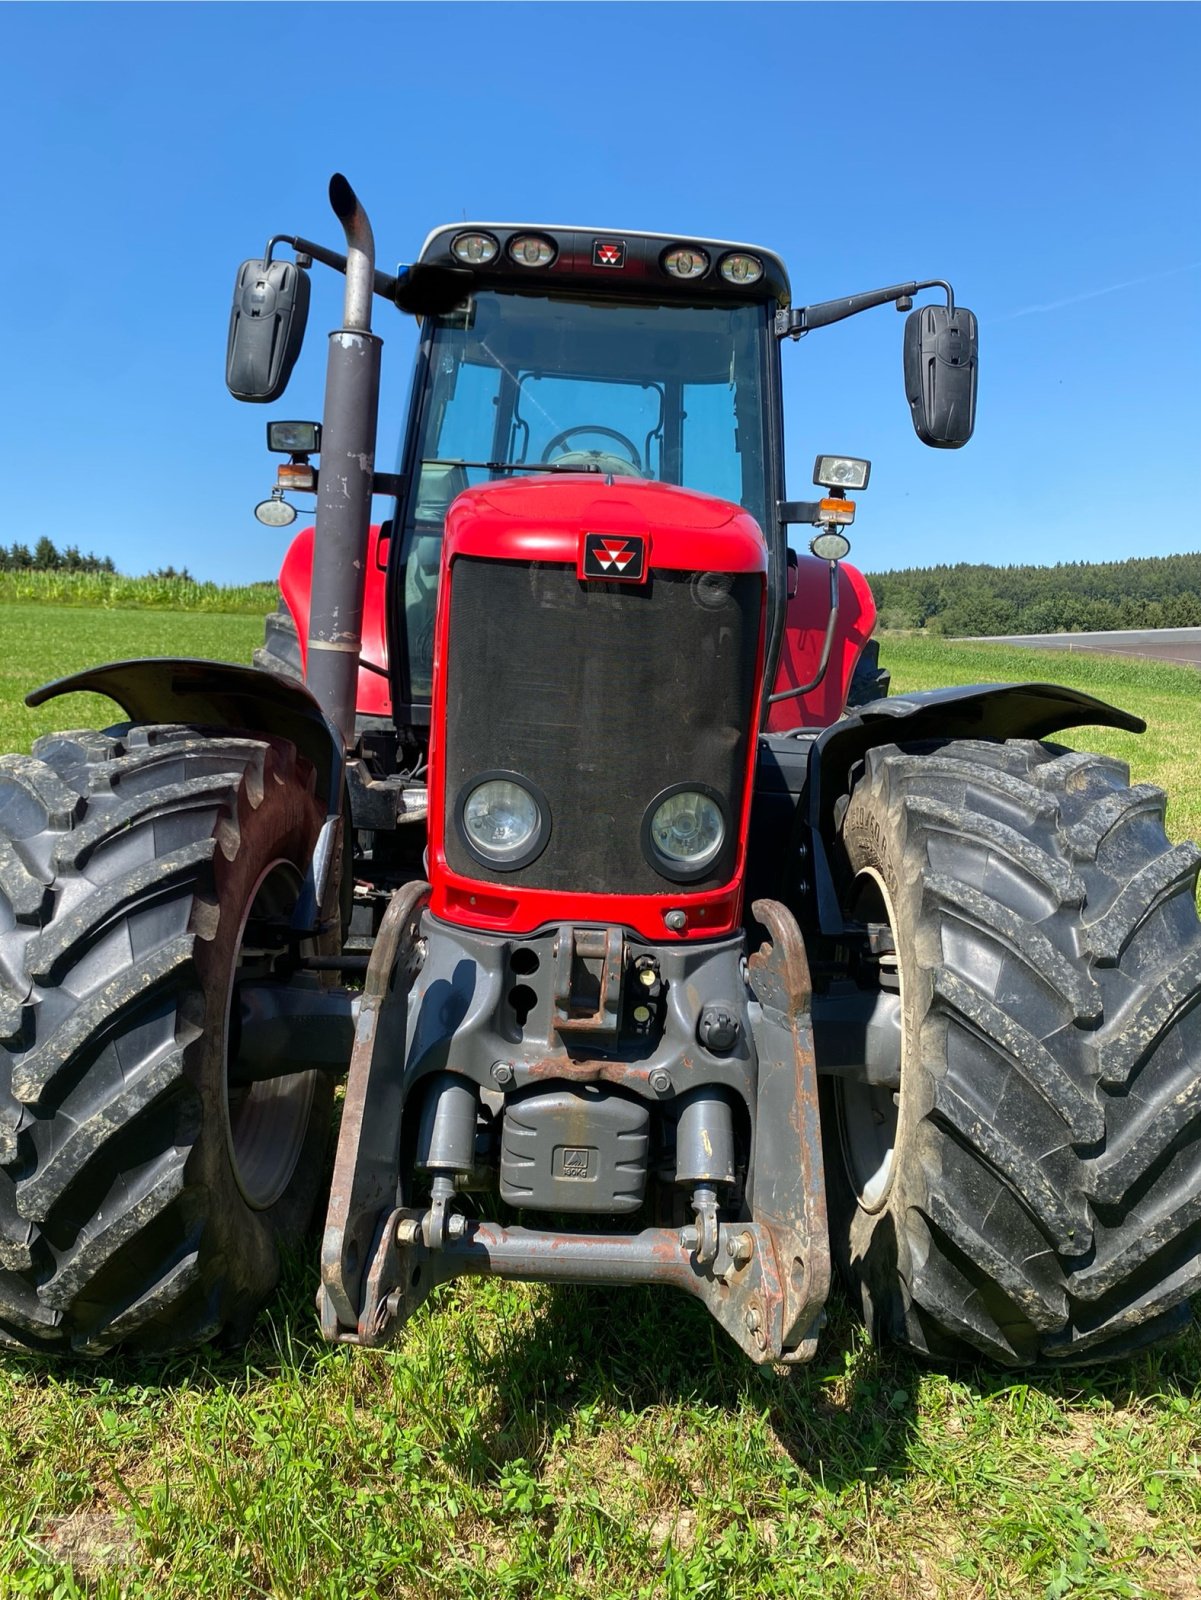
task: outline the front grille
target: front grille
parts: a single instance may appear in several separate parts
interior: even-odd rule
[[[750,732],[755,716],[755,672],[762,600],[761,575],[654,570],[645,586],[584,583],[566,566],[460,558],[452,565],[445,752],[446,853],[451,870],[481,881],[585,893],[680,895],[721,886],[733,875]],[[550,841],[538,859],[513,873],[484,867],[465,849],[454,822],[456,800],[479,774],[500,769],[523,775],[544,791],[553,817]],[[727,838],[709,876],[685,885],[675,885],[655,871],[641,851],[641,826],[648,804],[664,789],[679,782],[709,785],[726,800]]]

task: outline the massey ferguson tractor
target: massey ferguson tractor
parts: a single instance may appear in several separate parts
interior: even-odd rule
[[[672,234],[468,222],[435,230],[408,269],[376,271],[371,227],[349,184],[329,187],[346,254],[286,235],[239,271],[226,361],[229,389],[243,402],[281,396],[302,341],[314,262],[346,275],[321,422],[271,421],[268,444],[287,458],[259,518],[282,527],[296,515],[285,494],[316,493],[316,527],[293,543],[258,668],[184,659],[122,660],[37,689],[30,704],[82,689],[109,696],[128,719],[102,731],[64,731],[0,762],[0,1338],[42,1352],[160,1351],[244,1334],[322,1201],[319,1320],[328,1339],[373,1346],[392,1339],[435,1286],[466,1274],[602,1285],[669,1284],[697,1298],[755,1363],[812,1357],[835,1264],[872,1329],[938,1361],[984,1357],[1007,1366],[1118,1357],[1182,1329],[1201,1280],[1201,938],[1194,900],[1201,850],[1164,837],[1164,797],[1113,760],[1046,741],[1083,723],[1142,731],[1137,717],[1050,684],[992,684],[887,698],[871,659],[871,591],[842,560],[867,461],[819,455],[812,501],[787,498],[780,388],[784,342],[888,302],[906,312],[903,375],[916,432],[928,446],[961,447],[974,428],[977,325],[944,282],[909,282],[831,302],[794,306],[785,267],[769,250]],[[374,297],[420,323],[411,406],[395,472],[375,466],[381,340],[370,330]],[[339,1080],[346,1082],[331,1178],[326,1153]]]

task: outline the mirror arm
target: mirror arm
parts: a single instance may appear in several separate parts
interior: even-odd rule
[[[345,273],[347,268],[347,256],[299,236],[278,235],[269,240],[265,259],[269,264],[274,246],[282,243],[291,247],[300,255],[306,255],[339,272]],[[373,274],[373,293],[394,304],[399,281],[396,276],[376,270]]]
[[[945,280],[925,280],[896,285],[838,299],[778,312],[775,319],[775,333],[778,338],[789,337],[797,339],[813,329],[830,325],[871,308],[892,302],[911,302],[899,304],[897,309],[910,310],[913,295],[926,289],[937,288],[946,292],[948,310],[953,312],[955,308],[953,287]]]

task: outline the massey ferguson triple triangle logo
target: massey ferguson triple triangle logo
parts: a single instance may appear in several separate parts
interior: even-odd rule
[[[593,266],[620,269],[625,266],[626,246],[624,240],[594,240],[593,249]]]
[[[581,558],[578,569],[579,576],[584,579],[642,583],[646,577],[646,538],[641,535],[614,535],[585,532],[582,539]]]
[[[608,539],[600,539],[594,549],[594,554],[597,562],[606,572],[613,571],[615,576],[621,576],[633,560],[636,552],[629,540]]]

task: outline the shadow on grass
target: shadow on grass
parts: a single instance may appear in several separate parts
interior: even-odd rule
[[[496,1393],[497,1404],[457,1449],[459,1468],[477,1474],[486,1463],[521,1457],[536,1462],[560,1430],[594,1408],[635,1417],[663,1406],[683,1409],[701,1426],[715,1413],[765,1417],[777,1443],[800,1470],[834,1488],[857,1478],[904,1473],[914,1424],[918,1368],[905,1355],[868,1346],[840,1299],[833,1302],[815,1363],[788,1369],[754,1367],[700,1305],[666,1290],[560,1286],[547,1291],[529,1326],[507,1339],[485,1361],[478,1378]]]
[[[894,1347],[871,1345],[836,1287],[815,1360],[809,1366],[762,1368],[751,1364],[698,1304],[665,1290],[560,1286],[548,1290],[532,1321],[481,1362],[477,1381],[494,1389],[498,1402],[451,1453],[461,1469],[478,1475],[493,1464],[520,1457],[536,1463],[562,1428],[594,1406],[634,1416],[665,1406],[680,1408],[703,1427],[708,1412],[765,1417],[776,1442],[798,1469],[834,1491],[854,1482],[907,1476],[917,1425],[919,1392],[925,1379],[944,1377],[967,1402],[996,1400],[1017,1389],[1041,1395],[1054,1404],[1076,1406],[1102,1402],[1123,1410],[1158,1398],[1166,1403],[1195,1394],[1201,1379],[1201,1333],[1196,1318],[1183,1341],[1120,1362],[1088,1368],[1033,1370],[1010,1373],[976,1364],[933,1367]]]

